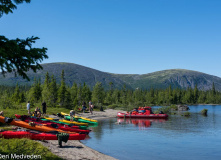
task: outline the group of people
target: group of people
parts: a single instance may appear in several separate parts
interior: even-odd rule
[[[37,117],[41,117],[41,116],[46,114],[46,112],[47,106],[45,101],[43,101],[42,105],[42,109],[43,113],[41,113],[41,111],[39,107],[37,107],[33,113],[34,116]],[[30,101],[28,101],[27,106],[28,114],[31,115],[32,115],[30,110],[31,106]]]
[[[75,111],[74,110],[70,110],[70,114],[69,112],[70,116],[70,121],[73,121],[75,115]],[[92,115],[93,113],[93,109],[94,107],[91,101],[89,101],[89,110]],[[83,102],[81,111],[82,111],[84,114],[87,108],[86,104],[87,103]]]
[[[89,104],[89,110],[91,114],[93,114],[93,110],[94,106],[91,101],[90,99]],[[87,108],[86,104],[87,103],[83,102],[82,107],[82,111],[84,114]]]
[[[37,117],[41,117],[41,116],[46,114],[46,112],[47,106],[45,100],[42,104],[42,109],[43,113],[41,113],[41,111],[39,107],[37,107],[33,113],[34,116]],[[93,110],[94,106],[91,101],[90,99],[89,104],[89,110],[91,114],[93,114]],[[28,114],[31,115],[32,115],[31,111],[30,110],[31,106],[30,101],[28,101],[27,106]],[[87,108],[86,104],[87,103],[83,102],[82,107],[82,111],[84,114]],[[75,116],[75,111],[73,110],[70,111],[70,115],[71,119],[69,120],[73,121],[73,117]]]

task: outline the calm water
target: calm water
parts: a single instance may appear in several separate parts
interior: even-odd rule
[[[98,126],[93,128],[90,134],[91,138],[83,141],[82,142],[88,146],[96,150],[121,160],[142,160],[146,159],[153,160],[188,160],[221,160],[221,105],[214,106],[210,105],[199,105],[197,106],[190,106],[191,117],[189,118],[176,115],[170,116],[167,121],[163,120],[125,119],[127,120],[114,118],[110,119],[100,120]],[[208,117],[202,116],[199,112],[204,108],[208,109]]]

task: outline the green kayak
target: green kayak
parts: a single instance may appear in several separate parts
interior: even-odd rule
[[[95,125],[98,123],[96,122],[91,121],[87,120],[86,120],[79,118],[74,118],[74,121],[83,123],[87,123],[91,125]],[[70,116],[65,116],[63,117],[67,120],[70,120]]]
[[[71,124],[59,121],[52,120],[44,119],[40,119],[44,121],[49,121],[54,122],[60,124],[70,125]],[[79,126],[79,129],[88,129],[88,126]],[[78,125],[77,124],[77,126],[78,126]]]

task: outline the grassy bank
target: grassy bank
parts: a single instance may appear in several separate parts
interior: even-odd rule
[[[11,154],[22,155],[31,155],[36,156],[37,159],[46,160],[50,159],[51,160],[61,160],[63,159],[51,153],[50,150],[45,147],[41,144],[36,141],[31,140],[27,139],[5,139],[1,138],[0,141],[0,152],[1,156],[4,155],[9,155],[10,158],[8,159],[13,159],[13,157],[11,157]],[[21,158],[24,159],[26,158]],[[35,159],[34,157],[33,159]]]
[[[4,109],[0,108],[1,111],[4,111],[4,116],[7,117],[15,118],[15,114],[23,115],[27,115],[28,113],[27,109],[25,108],[27,107],[18,107],[14,108],[8,108]],[[48,107],[47,110],[47,114],[45,115],[51,115],[56,114],[62,112],[69,113],[70,111],[70,109],[62,108],[54,108]],[[36,109],[33,107],[30,109],[31,111],[32,112]],[[41,110],[41,107],[40,108]]]
[[[54,160],[59,160],[63,159],[59,157],[50,152],[50,150],[45,147],[41,144],[36,141],[27,139],[8,139],[0,138],[0,154],[3,155],[9,155],[9,158],[6,159],[13,159],[13,157],[10,157],[12,155],[10,154],[23,155],[34,155],[42,157],[38,159],[40,159],[49,160],[47,159]],[[28,112],[27,111],[26,107],[22,106],[21,107],[11,108],[5,108],[7,109],[0,108],[1,111],[4,111],[4,116],[7,117],[15,118],[15,115],[13,114],[27,115]],[[61,108],[48,108],[47,110],[47,114],[49,115],[56,114],[60,112],[65,112],[69,113],[70,110],[69,109]],[[10,125],[6,124],[0,124],[0,129],[11,130],[12,128]],[[31,111],[34,111],[35,108],[33,107],[32,106]]]

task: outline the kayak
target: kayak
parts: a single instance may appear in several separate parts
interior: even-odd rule
[[[63,120],[59,120],[59,121],[70,124],[76,124],[76,122],[75,121]],[[79,123],[86,126],[88,126],[88,123]]]
[[[42,121],[46,121],[53,122],[57,124],[61,124],[70,126],[76,128],[83,129],[87,129],[88,127],[89,126],[84,126],[80,125],[72,124],[59,121],[51,120],[45,119],[41,119]]]
[[[81,126],[88,126],[88,123],[76,122],[74,121],[70,124],[73,124]],[[52,118],[48,118],[44,117],[45,119],[50,120],[55,120]],[[59,120],[60,122],[64,122],[64,120]],[[66,121],[66,123],[67,123],[67,122]]]
[[[80,133],[89,134],[89,132],[92,130],[86,130],[73,128],[68,126],[69,125],[54,124],[53,122],[41,121],[37,121],[29,119],[28,119],[24,121],[28,123],[30,122],[34,122],[34,123],[39,125],[41,124],[51,128],[62,129],[60,130],[74,132]]]
[[[80,126],[70,125],[69,123],[65,123],[65,124],[59,121],[52,121],[45,119],[47,120],[43,119],[40,119],[35,117],[31,117],[26,115],[21,115],[23,116],[15,114],[16,118],[21,119],[24,121],[27,120],[26,122],[32,121],[36,123],[37,121],[40,124],[44,124],[49,127],[53,127],[54,128],[57,127],[57,129],[59,129],[67,131],[81,132],[85,132],[89,133],[90,131],[89,129],[88,131],[86,126]],[[52,126],[56,126],[55,127],[54,127]]]
[[[118,112],[117,115],[117,117],[122,118],[144,118],[155,119],[153,118],[162,119],[160,118],[164,119],[168,118],[168,115],[166,114],[151,114],[137,113],[138,114],[134,113],[136,114],[131,113],[133,114],[128,113],[124,113]]]
[[[0,122],[4,123],[8,123],[8,124],[17,126],[33,130],[35,130],[43,132],[49,132],[56,131],[64,133],[70,133],[68,134],[74,133],[76,132],[64,131],[60,129],[52,128],[42,125],[36,125],[32,123],[33,124],[30,124],[26,122],[20,120],[16,120],[14,119],[1,116],[0,117]]]
[[[86,120],[80,118],[76,120],[75,118],[73,122],[76,122],[87,123],[91,125],[97,124],[97,122],[94,122]],[[64,116],[64,119],[69,120],[71,119],[70,116]]]
[[[95,124],[97,123],[97,120],[94,120],[87,118],[75,116],[74,119],[75,121],[84,123]],[[61,112],[61,116],[62,115],[66,118],[64,119],[70,120],[70,115],[67,114],[63,112]]]
[[[3,136],[5,139],[18,138],[28,138],[34,140],[58,140],[57,136],[56,134],[48,133],[41,133],[30,131],[2,131],[1,133],[0,131],[0,135],[1,139]],[[77,133],[73,134],[69,134],[69,136],[68,140],[84,140],[86,136],[86,134],[80,134]]]
[[[81,119],[93,122],[99,122],[96,120],[90,119],[88,118],[76,116],[74,116],[74,118],[79,119]],[[67,114],[63,112],[60,113],[65,116],[70,116],[70,114]]]

